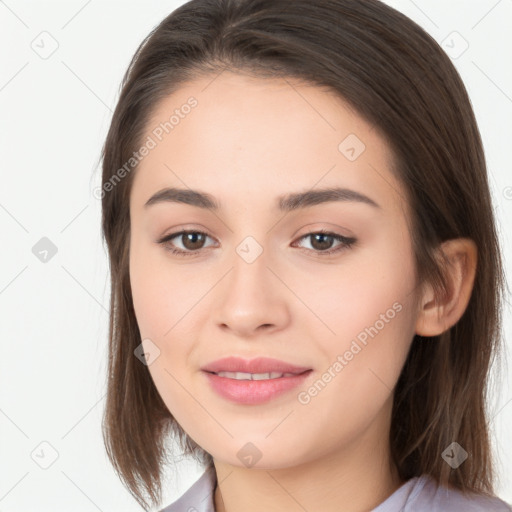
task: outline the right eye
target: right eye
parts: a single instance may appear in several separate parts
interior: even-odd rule
[[[203,248],[202,246],[206,237],[210,237],[207,233],[200,231],[185,230],[169,234],[157,241],[159,243],[163,245],[165,249],[178,256],[190,256],[198,253]],[[174,238],[178,238],[184,246],[184,249],[176,248],[174,243],[170,243]]]

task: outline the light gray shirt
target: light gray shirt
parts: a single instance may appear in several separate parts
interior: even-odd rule
[[[512,506],[498,498],[489,498],[482,495],[465,495],[460,491],[438,486],[433,478],[428,475],[423,475],[419,477],[414,477],[405,483],[383,502],[369,512],[512,512]],[[209,468],[201,476],[179,499],[159,512],[215,512],[214,501],[214,492],[217,481],[214,468]]]

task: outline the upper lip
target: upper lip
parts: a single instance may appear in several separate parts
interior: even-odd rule
[[[216,373],[222,372],[259,373],[269,373],[274,372],[299,374],[311,369],[310,368],[297,366],[280,360],[264,357],[259,357],[251,360],[247,360],[239,357],[227,357],[212,362],[201,368],[204,371]]]

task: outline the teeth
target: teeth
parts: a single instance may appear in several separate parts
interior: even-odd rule
[[[253,373],[255,374],[240,372],[218,372],[217,375],[221,377],[225,377],[238,380],[262,380],[275,379],[277,378],[294,376],[296,374],[290,373],[271,372],[269,373]]]

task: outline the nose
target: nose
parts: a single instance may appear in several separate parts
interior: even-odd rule
[[[264,250],[255,260],[250,263],[238,254],[234,255],[232,268],[218,286],[214,301],[214,321],[219,328],[238,337],[253,338],[264,332],[269,333],[284,329],[290,323],[290,310],[287,302],[291,294],[278,276],[275,269],[269,267],[269,262]]]

